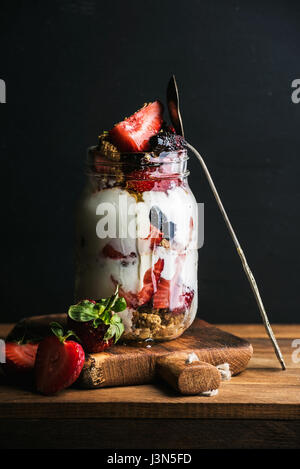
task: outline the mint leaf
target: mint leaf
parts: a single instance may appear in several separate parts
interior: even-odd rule
[[[114,337],[115,344],[124,332],[124,326],[121,317],[116,313],[123,311],[127,306],[125,298],[119,296],[119,286],[117,286],[115,292],[111,297],[107,298],[98,299],[96,303],[88,300],[83,300],[77,304],[70,306],[68,313],[69,317],[75,321],[80,322],[85,322],[92,321],[93,327],[96,328],[101,324],[109,326],[104,337],[106,341]]]
[[[122,321],[121,317],[117,314],[116,313],[112,315],[111,319],[110,323],[111,321],[111,324],[116,324],[122,322]]]
[[[109,325],[111,322],[111,311],[109,310],[105,310],[101,315],[100,317],[103,323],[107,325]]]
[[[94,328],[98,328],[99,325],[103,324],[103,321],[101,317],[94,319],[93,322],[93,326]]]
[[[104,334],[104,339],[106,342],[114,336],[116,332],[116,327],[114,325],[110,325],[110,326],[106,332],[105,336]]]
[[[112,310],[118,298],[118,292],[119,286],[117,285],[115,292],[109,299],[108,303],[106,307],[106,310]]]
[[[114,312],[120,312],[126,309],[127,305],[126,301],[124,297],[119,297],[116,301],[112,309],[113,309]]]
[[[122,335],[124,331],[124,326],[122,322],[120,322],[116,324],[115,325],[116,330],[115,335],[115,341],[114,341],[115,343],[119,340]]]
[[[69,317],[75,321],[80,322],[86,322],[94,319],[98,317],[99,313],[95,307],[96,305],[88,300],[84,300],[75,305],[70,306],[68,313]]]
[[[120,338],[124,331],[124,325],[123,325],[121,317],[117,314],[113,314],[111,318],[110,326],[106,332],[105,337],[104,335],[104,340],[108,341],[110,339],[114,337],[114,343],[116,343]]]

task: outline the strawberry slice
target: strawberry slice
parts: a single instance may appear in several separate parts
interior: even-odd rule
[[[182,295],[182,291],[183,286],[179,279],[180,279],[180,276],[185,255],[179,255],[176,261],[177,265],[175,274],[171,280],[167,280],[161,277],[158,284],[157,290],[153,297],[153,307],[158,309],[163,308],[163,309],[167,308],[171,310],[182,306],[184,302],[184,299]]]
[[[170,300],[170,280],[167,280],[163,278],[161,278],[156,292],[153,297],[153,307],[159,309],[164,308],[162,309],[169,308]]]
[[[174,314],[178,314],[184,312],[189,309],[193,300],[195,291],[185,286],[183,286],[181,295],[179,296],[178,303],[181,306],[178,306],[174,308],[172,308],[172,313]]]
[[[137,295],[134,293],[130,291],[125,291],[120,285],[119,288],[119,295],[125,298],[128,307],[135,309],[136,307],[137,309],[138,304]],[[111,279],[114,285],[116,286],[118,285],[118,281],[111,275]]]
[[[69,336],[74,334],[70,331],[64,336],[62,331],[58,323],[52,323],[52,330],[56,335],[47,337],[39,344],[36,357],[36,364],[35,368],[36,378],[36,386],[38,391],[46,395],[53,394],[68,387],[76,381],[83,367],[85,359],[85,355],[82,346],[78,343],[70,340],[66,340]]]
[[[20,344],[17,342],[7,342],[5,345],[5,349],[6,363],[3,364],[4,371],[8,374],[13,374],[26,373],[32,371],[34,367],[38,345],[36,342],[35,344],[31,343]]]
[[[122,254],[121,252],[115,249],[110,243],[106,244],[102,250],[102,255],[107,258],[118,260],[122,259],[124,262],[129,263],[129,262],[134,260],[137,256],[135,252],[131,252],[130,254],[126,255]]]
[[[156,291],[159,279],[164,266],[164,259],[158,259],[153,268],[154,269],[150,268],[145,272],[143,281],[144,285],[140,292],[138,294],[138,302],[139,306],[140,306],[148,302]]]
[[[176,283],[172,281],[161,278],[159,282],[157,291],[153,297],[153,307],[156,308],[170,309],[174,314],[178,314],[184,312],[189,309],[193,300],[195,291],[189,288],[184,285]]]
[[[177,175],[165,177],[163,173],[159,178],[160,174],[156,170],[156,168],[148,168],[146,171],[145,169],[132,171],[126,182],[126,188],[141,193],[147,191],[153,191],[166,192],[166,191],[182,184],[181,180]]]
[[[149,139],[158,133],[161,128],[163,121],[163,105],[158,101],[147,104],[128,118],[114,126],[112,130],[110,130],[109,134],[111,142],[122,152],[139,152],[146,151],[150,149]]]
[[[123,254],[115,249],[114,248],[111,244],[106,244],[102,250],[102,252],[103,256],[108,258],[115,259],[121,259],[125,257]]]
[[[138,305],[138,301],[137,296],[136,294],[130,291],[125,291],[121,286],[119,289],[120,296],[124,297],[128,306],[135,309]]]
[[[145,272],[143,280],[143,287],[138,294],[133,293],[129,291],[124,291],[122,287],[119,287],[119,294],[124,297],[128,306],[135,309],[140,306],[148,302],[156,291],[160,276],[164,266],[164,259],[158,259],[153,268],[154,269],[150,268]],[[111,278],[114,284],[118,284],[112,275]]]
[[[150,246],[152,250],[156,245],[159,245],[163,237],[163,233],[156,227],[154,225],[150,224],[150,232],[147,238],[144,239],[149,240],[150,240]]]

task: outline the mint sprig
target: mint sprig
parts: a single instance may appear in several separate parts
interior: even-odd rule
[[[75,305],[70,306],[68,312],[68,316],[75,321],[80,322],[87,322],[92,321],[93,327],[97,328],[101,323],[109,326],[103,339],[107,341],[111,338],[115,336],[115,344],[124,332],[124,326],[121,318],[117,313],[126,309],[127,305],[125,298],[119,296],[119,289],[118,285],[114,293],[111,297],[99,299],[95,302],[88,300],[83,300]]]
[[[115,337],[115,344],[119,339],[124,331],[124,326],[120,317],[118,314],[114,314],[111,319],[111,323],[103,339],[107,341],[113,337]]]

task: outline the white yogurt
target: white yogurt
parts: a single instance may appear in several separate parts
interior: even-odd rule
[[[109,188],[93,192],[87,187],[81,200],[78,211],[76,301],[84,298],[97,299],[111,295],[117,282],[126,291],[137,295],[144,286],[144,276],[147,271],[154,266],[159,259],[163,259],[164,263],[161,277],[167,280],[172,280],[176,272],[179,255],[181,260],[181,267],[179,279],[185,287],[196,292],[192,307],[194,316],[197,305],[197,251],[195,247],[196,230],[191,228],[191,219],[195,228],[197,221],[197,204],[190,190],[179,185],[165,192],[147,191],[143,193],[143,200],[139,201],[127,191],[117,187]],[[150,241],[132,236],[124,236],[129,223],[133,229],[134,233],[143,231],[143,236],[148,236],[150,228],[149,213],[152,206],[158,207],[164,214],[168,221],[175,223],[175,231],[174,238],[169,244],[156,246],[151,248]],[[132,331],[132,310],[128,307],[121,315],[127,332]],[[112,258],[103,256],[103,250],[108,243],[114,251],[122,253],[123,259]],[[111,236],[104,238],[98,236],[106,232]],[[109,225],[109,229],[104,227],[104,217]]]

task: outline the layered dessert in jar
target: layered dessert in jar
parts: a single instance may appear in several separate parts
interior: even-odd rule
[[[148,104],[131,116],[100,135],[98,145],[89,148],[87,163],[87,183],[78,207],[76,253],[76,299],[108,297],[119,285],[119,294],[126,299],[127,308],[120,313],[125,329],[122,339],[126,341],[157,341],[170,340],[180,336],[195,318],[197,307],[197,204],[187,182],[187,151],[184,139],[163,121],[163,105],[158,101]]]

